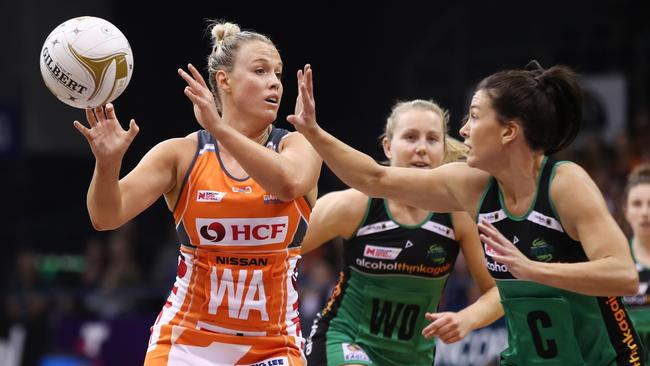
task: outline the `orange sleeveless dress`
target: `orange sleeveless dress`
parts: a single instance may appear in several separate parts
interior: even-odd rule
[[[197,153],[187,173],[180,196],[173,213],[181,246],[176,280],[167,301],[152,327],[145,362],[146,366],[173,365],[245,365],[268,366],[305,364],[302,350],[304,343],[301,333],[298,311],[298,295],[296,289],[296,268],[300,255],[300,246],[306,230],[311,209],[304,197],[288,202],[281,201],[267,192],[251,178],[241,180],[230,176],[221,163],[217,143],[205,130],[199,132]],[[273,128],[266,146],[276,151],[280,141],[289,131]]]

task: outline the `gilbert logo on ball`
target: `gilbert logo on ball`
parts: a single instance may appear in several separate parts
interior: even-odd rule
[[[133,70],[133,53],[128,41],[122,32],[110,22],[97,17],[85,16],[68,20],[56,27],[45,40],[40,56],[40,70],[46,86],[59,100],[73,107],[84,108],[101,106],[116,99],[126,88],[131,78]]]

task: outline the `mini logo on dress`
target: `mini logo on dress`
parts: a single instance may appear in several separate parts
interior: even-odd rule
[[[389,247],[377,246],[366,244],[364,251],[364,256],[371,258],[392,260],[396,259],[402,249],[400,248],[393,248]]]
[[[492,256],[497,255],[496,251],[489,245],[486,243],[484,243],[484,248],[485,254],[491,257]]]
[[[536,239],[532,242],[531,251],[531,256],[538,261],[548,262],[552,260],[553,256],[554,248],[553,246],[548,244],[542,237]]]
[[[247,186],[237,187],[233,186],[232,189],[233,192],[238,193],[250,194],[253,191],[251,186]]]
[[[430,260],[436,265],[441,265],[445,263],[447,254],[446,251],[443,246],[436,244],[432,244],[429,248],[427,252],[427,255]]]
[[[264,204],[279,204],[284,202],[275,196],[271,194],[265,194],[263,197]]]
[[[370,358],[368,356],[362,348],[356,344],[352,343],[347,343],[343,342],[341,344],[343,352],[344,361],[351,361],[349,360],[370,362]]]
[[[212,191],[208,190],[200,190],[197,192],[197,196],[196,201],[199,202],[220,202],[226,194],[225,192]]]

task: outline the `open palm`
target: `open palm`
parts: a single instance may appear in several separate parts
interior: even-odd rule
[[[130,145],[140,129],[132,118],[130,121],[129,129],[125,131],[121,126],[116,116],[114,106],[110,103],[105,106],[85,110],[87,121],[90,129],[78,121],[74,121],[74,126],[87,140],[98,162],[107,162],[121,160]]]

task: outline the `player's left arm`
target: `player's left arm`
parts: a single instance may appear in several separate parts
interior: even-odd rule
[[[562,224],[570,237],[581,242],[589,262],[566,265],[559,264],[542,269],[550,270],[549,277],[555,285],[564,284],[566,289],[591,295],[634,295],[638,289],[638,275],[630,251],[627,239],[613,218],[599,189],[584,169],[574,163],[566,163],[557,167],[556,175],[552,185],[550,194]],[[545,270],[537,278],[542,278],[546,276]]]
[[[426,318],[431,322],[421,333],[427,338],[437,337],[445,343],[453,343],[462,339],[472,330],[489,325],[503,315],[503,309],[500,301],[500,297],[494,280],[486,269],[484,256],[476,225],[469,215],[464,212],[453,212],[452,217],[456,237],[459,242],[469,270],[475,283],[483,294],[475,302],[458,312],[427,313]]]
[[[572,163],[566,163],[557,167],[555,178],[551,183],[550,196],[566,234],[580,242],[589,261],[574,263],[546,263],[529,260],[507,239],[488,223],[482,222],[479,226],[483,239],[498,253],[492,257],[497,261],[507,265],[510,271],[515,277],[591,296],[621,296],[635,294],[638,288],[639,279],[630,252],[627,240],[609,212],[603,197],[596,185],[582,168]]]

